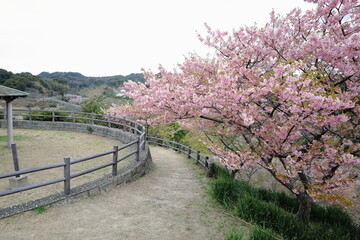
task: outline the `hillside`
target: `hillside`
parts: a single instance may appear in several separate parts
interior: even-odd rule
[[[51,73],[47,72],[41,72],[38,76],[42,78],[54,80],[60,80],[65,82],[70,85],[72,90],[78,91],[84,88],[97,86],[102,85],[106,85],[110,87],[114,87],[114,88],[122,86],[125,81],[130,80],[140,82],[145,82],[143,74],[139,73],[133,73],[125,76],[121,75],[110,76],[102,77],[91,77],[85,76],[80,73],[74,72],[55,72]]]
[[[70,90],[70,86],[66,82],[58,80],[45,79],[27,72],[19,73],[15,74],[11,72],[4,69],[0,69],[0,84],[9,87],[17,89],[23,91],[29,92],[31,97],[37,97],[35,98],[46,96],[63,95]]]
[[[98,77],[88,77],[76,72],[57,72],[51,73],[47,72],[43,72],[38,75],[34,75],[28,72],[18,73],[13,73],[4,69],[0,69],[0,84],[3,85],[31,93],[30,97],[40,98],[67,94],[68,93],[77,94],[80,90],[93,89],[100,87],[105,92],[112,92],[114,89],[122,86],[124,82],[130,80],[140,82],[145,82],[144,75],[140,73],[133,73],[125,76],[121,75]]]

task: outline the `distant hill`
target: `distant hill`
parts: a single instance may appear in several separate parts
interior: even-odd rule
[[[70,86],[64,82],[56,80],[49,79],[45,79],[27,72],[19,73],[15,74],[11,72],[4,69],[0,69],[0,84],[6,86],[17,89],[23,91],[29,92],[31,97],[37,97],[58,95],[62,95],[70,90]]]
[[[48,79],[57,80],[70,85],[73,90],[78,90],[89,87],[102,85],[106,85],[110,87],[118,87],[122,86],[124,82],[130,80],[138,82],[145,82],[144,75],[141,73],[133,73],[126,76],[120,75],[101,77],[89,77],[85,76],[80,73],[76,72],[55,72],[51,73],[47,72],[41,72],[38,76],[42,78]]]
[[[38,75],[33,75],[27,72],[19,73],[15,73],[0,68],[0,85],[2,85],[24,91],[29,92],[31,97],[39,98],[44,97],[48,97],[60,95],[62,96],[67,93],[79,93],[80,90],[88,88],[103,88],[103,92],[112,92],[116,88],[123,86],[123,82],[130,80],[138,82],[145,82],[144,75],[140,73],[133,73],[126,76],[120,75],[101,77],[88,77],[76,72],[57,72],[51,73],[47,72],[43,72]]]

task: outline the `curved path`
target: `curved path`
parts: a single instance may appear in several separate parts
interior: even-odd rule
[[[117,187],[104,194],[80,200],[72,203],[50,207],[40,214],[33,211],[0,220],[0,239],[122,239],[184,239],[188,240],[219,239],[224,239],[224,234],[237,223],[224,214],[207,196],[205,192],[205,184],[202,177],[203,173],[195,164],[184,156],[171,150],[158,147],[150,147],[154,163],[153,168],[147,175],[130,184]]]

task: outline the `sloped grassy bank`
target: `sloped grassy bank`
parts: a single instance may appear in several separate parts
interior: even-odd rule
[[[251,230],[250,239],[292,239],[311,240],[315,239],[320,240],[355,240],[360,239],[360,227],[356,226],[349,215],[341,208],[335,205],[326,207],[312,202],[312,207],[310,219],[310,224],[306,225],[301,222],[296,216],[296,212],[298,207],[296,199],[282,192],[275,192],[262,188],[256,188],[243,181],[237,179],[233,179],[227,170],[219,166],[215,166],[215,179],[210,182],[210,192],[213,197],[235,215],[240,218],[252,223],[254,226]],[[243,239],[241,232],[235,229],[228,233],[226,239],[228,240]]]

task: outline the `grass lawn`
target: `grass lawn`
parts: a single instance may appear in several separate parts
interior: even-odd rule
[[[24,129],[14,129],[14,140],[17,146],[20,169],[24,169],[36,167],[62,162],[65,156],[69,156],[73,160],[112,150],[114,145],[122,146],[122,142],[102,137],[84,133],[61,131],[38,130]],[[0,203],[0,208],[2,208],[47,196],[62,191],[63,187],[63,183],[58,183],[52,185],[11,195],[2,197]],[[2,173],[14,171],[11,149],[7,147],[7,134],[6,129],[0,129],[0,173]],[[36,183],[62,177],[63,175],[63,168],[57,168],[35,173],[27,174],[30,185]],[[71,166],[71,174],[87,169],[112,161],[112,155],[108,155],[103,157],[76,164]],[[111,166],[97,171],[71,180],[71,187],[77,186],[105,175],[111,173]],[[8,179],[0,179],[0,192],[9,189],[9,183]],[[127,160],[118,165],[119,169],[131,160]],[[126,152],[128,150],[124,149],[119,154]]]

